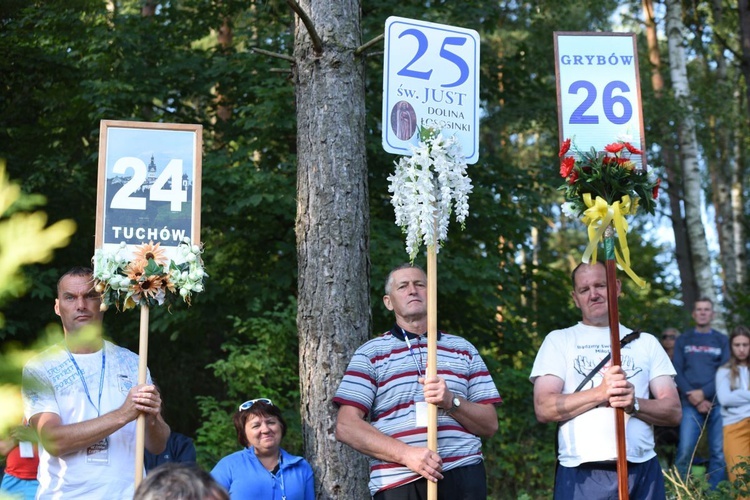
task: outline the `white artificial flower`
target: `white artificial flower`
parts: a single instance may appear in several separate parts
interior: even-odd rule
[[[471,181],[466,172],[467,166],[458,140],[453,135],[446,139],[440,133],[412,147],[413,156],[400,158],[396,164],[396,171],[389,178],[389,190],[392,194],[391,202],[394,207],[396,222],[406,234],[406,250],[412,260],[416,257],[421,244],[434,248],[438,253],[440,245],[447,237],[450,213],[454,212],[457,221],[463,225],[469,212],[468,197],[473,187]]]
[[[135,284],[127,275],[127,270],[131,263],[126,255],[127,245],[122,242],[115,251],[101,249],[97,249],[92,260],[97,291],[102,293],[102,304],[105,309],[112,303],[121,304],[127,304],[129,299],[139,305],[145,303],[146,299],[142,294],[136,292]],[[160,275],[167,274],[173,288],[169,290],[164,284],[151,299],[160,305],[164,304],[170,296],[176,292],[189,304],[191,292],[199,292],[204,290],[203,279],[206,275],[201,257],[202,249],[200,245],[192,245],[189,238],[184,238],[180,244],[175,260],[159,267],[157,271]]]
[[[567,216],[572,218],[576,218],[578,216],[577,215],[574,204],[571,202],[566,202],[561,205],[561,210],[563,214]]]

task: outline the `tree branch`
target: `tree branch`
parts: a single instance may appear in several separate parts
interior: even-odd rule
[[[296,64],[296,60],[291,56],[283,54],[273,52],[262,49],[256,47],[252,47],[251,50],[256,53],[285,60]]]
[[[296,0],[286,0],[286,2],[300,18],[305,26],[311,39],[315,55],[320,56],[323,51],[322,41],[316,31],[313,22],[309,17],[302,9]]]
[[[380,34],[380,35],[376,37],[357,48],[354,52],[355,56],[358,56],[368,49],[372,46],[378,43],[384,39],[384,34]]]

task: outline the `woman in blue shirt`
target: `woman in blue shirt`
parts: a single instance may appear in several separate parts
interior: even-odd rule
[[[239,442],[244,449],[222,458],[211,472],[212,476],[228,491],[232,499],[295,500],[314,500],[314,482],[312,469],[308,462],[301,457],[292,455],[281,448],[281,442],[286,432],[287,426],[279,408],[269,399],[261,398],[248,401],[240,405],[233,418]]]

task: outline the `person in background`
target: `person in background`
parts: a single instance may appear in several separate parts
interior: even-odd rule
[[[666,495],[663,474],[654,448],[653,425],[676,425],[681,417],[680,403],[673,378],[675,370],[654,335],[642,334],[621,347],[621,366],[613,365],[608,356],[611,351],[607,273],[601,262],[576,266],[571,276],[573,286],[572,299],[581,312],[582,320],[574,326],[550,332],[545,338],[536,357],[530,376],[533,387],[534,408],[538,420],[543,423],[558,422],[558,465],[555,476],[554,500],[599,500],[617,498],[619,482],[616,462],[618,455],[615,428],[615,408],[624,410],[629,498],[641,500],[663,500]],[[620,340],[630,336],[631,330],[619,324]],[[616,292],[619,297],[620,281],[616,280]]]
[[[197,455],[195,446],[192,438],[178,432],[172,431],[169,436],[165,450],[161,453],[157,454],[152,453],[144,449],[144,466],[147,472],[165,463],[196,463],[196,459]]]
[[[194,464],[169,462],[161,465],[152,470],[136,490],[133,500],[229,500],[229,494],[215,481],[211,475]]]
[[[296,500],[315,500],[314,480],[312,468],[304,458],[292,455],[281,448],[281,442],[286,433],[287,425],[279,409],[270,399],[260,398],[243,402],[233,416],[233,421],[237,434],[238,442],[244,449],[222,458],[210,473],[215,480],[228,491],[231,499]]]
[[[750,354],[750,329],[745,326],[737,326],[732,332],[729,339],[731,351],[728,363],[718,369],[716,376],[716,394],[721,407],[721,411],[723,427],[724,453],[729,480],[733,483],[738,477],[738,472],[745,474],[748,470],[738,471],[735,467],[740,463],[747,463],[750,459],[750,377],[748,371],[748,358]]]
[[[676,339],[672,362],[677,373],[676,380],[681,399],[682,409],[682,419],[680,425],[680,433],[675,464],[681,477],[686,479],[700,437],[705,428],[710,453],[707,472],[709,485],[714,490],[722,480],[727,479],[723,448],[722,416],[719,403],[714,401],[716,392],[716,373],[719,367],[725,364],[729,358],[729,345],[727,336],[711,327],[714,313],[712,300],[704,297],[695,301],[692,316],[696,326],[687,330]]]
[[[7,438],[0,439],[0,455],[6,457],[5,471],[0,486],[0,498],[24,500],[34,500],[38,489],[37,475],[39,460],[37,444],[37,437],[33,430],[25,424],[11,429]]]
[[[75,267],[59,278],[54,309],[63,326],[64,340],[30,359],[23,369],[23,398],[25,415],[39,437],[40,449],[38,498],[124,499],[131,500],[135,489],[136,419],[142,414],[145,418],[145,447],[155,454],[163,451],[171,429],[162,418],[160,393],[153,384],[138,384],[139,359],[136,354],[105,340],[102,335],[101,295],[94,289],[93,271],[89,268]]]
[[[678,329],[671,327],[664,329],[661,335],[661,342],[662,346],[667,353],[671,361],[673,357],[675,342],[680,333]]]
[[[654,426],[654,436],[656,447],[657,455],[663,459],[663,466],[668,469],[673,466],[676,453],[676,449],[679,441],[679,425],[675,426]],[[671,361],[673,355],[675,342],[680,333],[678,329],[670,327],[664,330],[661,335],[661,344]]]
[[[333,400],[338,407],[335,436],[337,440],[370,457],[370,491],[375,500],[392,500],[426,498],[427,481],[437,482],[439,499],[485,500],[487,496],[486,476],[481,438],[490,438],[498,429],[497,407],[502,400],[488,369],[477,349],[465,338],[437,331],[437,369],[440,376],[426,377],[427,339],[427,277],[422,269],[411,264],[403,264],[390,271],[385,283],[384,306],[395,314],[395,323],[390,331],[361,345],[353,355]],[[427,404],[435,404],[439,410],[437,426],[437,453],[427,447]]]

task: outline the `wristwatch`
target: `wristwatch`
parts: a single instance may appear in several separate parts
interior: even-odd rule
[[[630,415],[634,415],[638,413],[640,409],[639,406],[638,398],[634,398],[633,410],[628,414]]]
[[[452,407],[444,412],[448,415],[449,415],[456,411],[456,410],[460,408],[461,404],[460,400],[455,394],[452,400]]]

